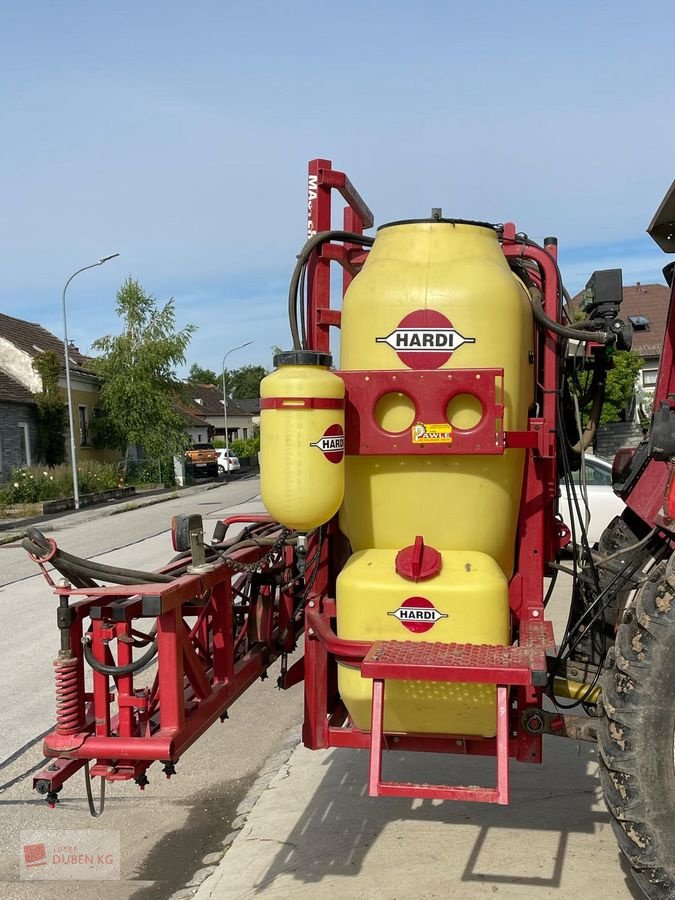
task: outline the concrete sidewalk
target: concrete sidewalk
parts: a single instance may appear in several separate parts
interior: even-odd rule
[[[502,897],[523,900],[555,897],[579,900],[592,896],[608,900],[643,897],[632,885],[628,868],[621,858],[601,795],[595,745],[546,737],[543,766],[511,763],[511,802],[509,806],[367,797],[366,789],[368,757],[367,751],[337,750],[311,752],[299,746],[250,810],[241,830],[215,872],[198,890],[197,900],[239,900],[261,896],[276,898],[387,900]],[[389,753],[384,756],[384,779],[433,783],[494,785],[495,761],[490,758],[468,758],[434,754]],[[564,628],[570,593],[569,579],[561,576],[549,609],[559,640]]]
[[[511,763],[512,791],[510,807],[366,797],[367,752],[341,750],[310,752],[299,746],[259,800],[216,872],[198,891],[197,900],[241,900],[259,895],[272,898],[350,898],[388,900],[503,897],[508,898],[628,898],[641,896],[629,888],[596,778],[595,750],[551,738],[546,741],[546,762],[540,767]],[[494,779],[494,760],[388,753],[384,762],[387,777],[435,782],[460,781],[485,784]]]

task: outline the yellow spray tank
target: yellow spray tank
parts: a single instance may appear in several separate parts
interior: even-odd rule
[[[330,520],[338,511],[344,495],[344,381],[328,370],[332,363],[331,355],[304,351],[292,351],[275,355],[274,362],[276,370],[261,381],[261,439],[260,458],[262,499],[269,513],[284,526],[302,533],[307,532]]]
[[[517,523],[523,478],[524,450],[506,450],[503,454],[421,453],[412,443],[451,443],[485,416],[481,403],[468,391],[451,399],[443,417],[434,422],[418,421],[414,401],[402,390],[390,390],[378,402],[373,413],[379,430],[396,438],[397,455],[347,455],[345,471],[345,492],[339,524],[355,552],[337,578],[337,635],[352,640],[396,640],[505,645],[510,643],[508,581],[513,571]],[[341,324],[341,372],[348,373],[391,371],[448,371],[448,378],[462,378],[462,370],[503,369],[503,430],[525,431],[534,393],[533,321],[527,291],[508,266],[493,227],[435,220],[395,223],[381,228],[363,267],[344,297]],[[387,681],[385,697],[385,731],[493,736],[496,730],[495,689],[491,686]],[[371,684],[358,670],[339,665],[339,691],[350,716],[359,728],[369,730]],[[426,578],[415,578],[397,563],[401,550],[414,544],[418,536],[438,553],[438,561]]]

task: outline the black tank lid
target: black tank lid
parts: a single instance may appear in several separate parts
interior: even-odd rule
[[[275,368],[286,365],[295,365],[299,366],[306,365],[326,367],[331,367],[333,362],[331,354],[305,350],[293,350],[280,352],[273,357],[273,364]]]
[[[419,218],[402,220],[398,220],[384,224],[378,227],[377,232],[390,227],[402,225],[427,223],[430,224],[455,224],[468,225],[491,229],[501,234],[504,225],[474,220],[468,220],[457,218],[444,218],[434,216],[427,218]]]

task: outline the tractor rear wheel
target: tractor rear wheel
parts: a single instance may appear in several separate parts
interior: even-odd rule
[[[620,847],[633,869],[634,877],[643,893],[651,900],[675,899],[675,557],[657,567],[640,589],[631,607],[625,612],[603,676],[598,733],[600,773],[605,799]]]

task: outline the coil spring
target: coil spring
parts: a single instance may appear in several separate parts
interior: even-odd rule
[[[78,679],[77,659],[73,657],[68,659],[56,659],[53,664],[55,669],[56,709],[56,732],[62,735],[71,735],[76,733],[81,729],[80,701]]]

